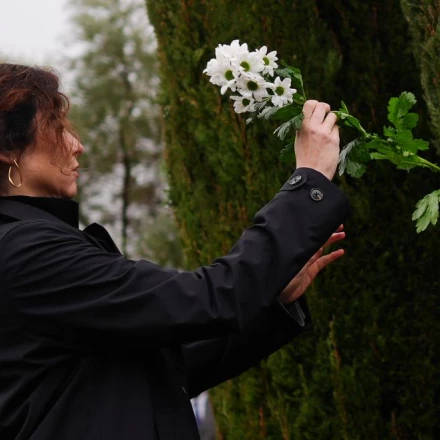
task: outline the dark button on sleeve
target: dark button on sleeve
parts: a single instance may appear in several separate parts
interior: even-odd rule
[[[288,180],[281,189],[282,190],[294,190],[301,187],[302,186],[307,182],[307,175],[306,171],[302,170],[297,170]]]
[[[290,185],[294,185],[298,183],[302,180],[302,176],[300,175],[293,177],[289,182]]]
[[[323,191],[322,190],[317,188],[313,188],[310,192],[310,197],[315,201],[320,201],[323,199],[324,195]]]

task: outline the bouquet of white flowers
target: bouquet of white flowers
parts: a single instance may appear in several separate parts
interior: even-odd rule
[[[210,82],[221,87],[221,95],[225,94],[228,89],[239,94],[231,97],[234,101],[234,108],[237,113],[253,112],[270,102],[274,107],[281,107],[294,101],[292,96],[298,92],[291,88],[291,79],[287,77],[282,80],[278,75],[272,83],[271,79],[278,66],[276,52],[267,53],[267,47],[265,46],[253,52],[249,52],[247,44],[240,45],[238,40],[234,40],[230,45],[220,45],[216,50],[216,58],[209,61],[204,73],[211,77]]]
[[[250,53],[247,44],[241,44],[235,39],[230,45],[219,45],[215,52],[217,56],[209,61],[204,71],[210,78],[210,82],[221,87],[221,94],[225,94],[228,90],[233,93],[230,97],[233,101],[236,113],[251,113],[247,123],[251,123],[256,118],[274,119],[282,123],[274,132],[282,141],[290,134],[301,127],[303,119],[302,107],[306,99],[301,71],[280,61],[281,68],[278,64],[277,52],[273,51],[269,53],[266,45]],[[389,160],[399,169],[408,171],[416,167],[428,168],[435,172],[440,172],[440,167],[419,156],[417,152],[429,149],[429,143],[421,139],[414,139],[412,130],[417,126],[418,114],[409,111],[417,103],[413,93],[403,92],[400,96],[391,98],[388,104],[388,120],[390,125],[384,128],[383,135],[367,132],[362,126],[359,120],[349,113],[347,106],[342,102],[341,108],[334,112],[338,117],[340,125],[352,129],[357,136],[341,150],[339,165],[339,174],[346,172],[353,177],[360,178],[367,170],[367,163],[373,160]],[[413,216],[418,232],[424,231],[430,224],[436,225],[439,215],[440,190],[436,190],[426,196],[418,202]],[[281,151],[280,160],[284,162],[294,161],[294,138]]]

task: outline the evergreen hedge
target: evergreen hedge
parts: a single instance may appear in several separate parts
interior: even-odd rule
[[[201,74],[217,45],[239,39],[254,48],[266,45],[303,72],[308,96],[338,106],[342,98],[370,130],[379,132],[385,123],[387,100],[405,90],[416,93],[422,123],[418,135],[430,139],[440,134],[438,74],[438,38],[426,31],[427,14],[416,5],[423,2],[430,12],[435,1],[402,0],[403,10],[398,0],[367,1],[321,0],[266,1],[256,0],[147,0],[147,9],[157,34],[162,83],[161,100],[163,111],[167,163],[170,179],[170,199],[174,206],[189,267],[206,264],[227,251],[251,220],[254,213],[275,194],[293,169],[278,162],[278,152],[283,145],[270,133],[275,126],[266,122],[245,128],[244,119],[233,112],[231,103]],[[212,394],[221,438],[226,440],[291,439],[373,440],[378,439],[434,439],[440,432],[440,354],[439,289],[440,232],[437,226],[418,236],[410,217],[417,199],[440,186],[438,178],[423,170],[409,173],[394,171],[390,165],[375,163],[362,182],[343,177],[335,180],[351,199],[353,213],[347,224],[346,257],[324,273],[308,294],[315,332],[300,338],[239,378],[216,388]],[[430,111],[433,132],[429,127],[424,95]],[[429,45],[431,56],[424,50]]]

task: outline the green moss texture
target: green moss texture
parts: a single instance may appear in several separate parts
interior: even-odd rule
[[[379,132],[385,123],[387,100],[405,90],[416,93],[422,123],[418,135],[432,141],[440,137],[439,45],[437,32],[438,2],[384,0],[380,1],[308,0],[278,1],[246,0],[147,0],[148,14],[157,34],[162,86],[161,93],[171,202],[174,206],[189,268],[208,263],[229,249],[258,209],[272,198],[293,169],[279,163],[278,152],[283,146],[272,133],[274,125],[265,121],[246,128],[244,119],[233,112],[232,105],[202,73],[216,46],[238,39],[253,48],[265,45],[304,73],[307,97],[326,101],[337,108],[342,98],[368,129]],[[440,186],[438,178],[427,171],[398,172],[389,165],[375,163],[360,182],[346,177],[335,181],[351,199],[353,213],[347,224],[346,257],[324,273],[307,295],[315,326],[314,333],[300,338],[246,374],[215,389],[212,394],[221,440],[293,439],[298,440],[326,439],[341,440],[433,439],[440,437],[440,311],[439,290],[440,230],[437,226],[418,236],[410,217],[417,199]],[[433,152],[430,159],[439,161]]]

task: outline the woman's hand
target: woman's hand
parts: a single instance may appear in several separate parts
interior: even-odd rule
[[[297,274],[283,291],[280,297],[280,301],[284,304],[288,304],[293,302],[299,298],[304,293],[321,270],[344,255],[344,250],[340,249],[323,256],[324,249],[332,244],[345,238],[345,232],[342,232],[343,228],[343,224],[337,231],[337,232],[333,234],[320,250],[313,256],[298,274]]]
[[[312,100],[307,100],[303,108],[304,120],[300,130],[297,133],[295,141],[296,167],[299,168],[303,167],[315,169],[320,172],[330,180],[332,180],[336,171],[339,159],[340,148],[339,129],[337,125],[337,116],[331,110],[329,105],[325,103]]]

